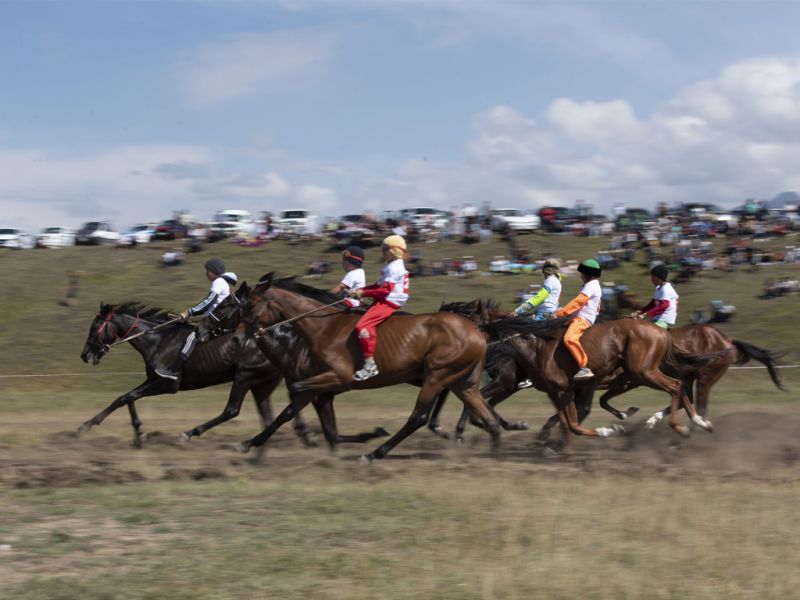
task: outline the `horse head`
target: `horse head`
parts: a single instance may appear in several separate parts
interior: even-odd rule
[[[86,363],[91,359],[93,365],[97,365],[101,359],[109,350],[109,344],[113,342],[116,337],[116,326],[112,324],[115,307],[111,305],[101,302],[99,311],[91,323],[85,344],[80,356],[82,360]]]

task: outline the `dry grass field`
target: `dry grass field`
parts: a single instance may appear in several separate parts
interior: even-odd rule
[[[141,367],[139,357],[127,347],[115,349],[94,369],[77,358],[99,301],[144,300],[176,310],[202,297],[206,287],[199,266],[211,253],[191,257],[185,267],[165,271],[157,266],[160,246],[129,251],[95,248],[4,253],[0,259],[13,287],[4,291],[0,331],[0,597],[26,599],[452,598],[569,599],[798,598],[800,531],[796,514],[800,493],[800,369],[781,370],[790,393],[777,391],[763,370],[731,370],[713,392],[709,411],[715,433],[694,430],[690,438],[679,438],[664,424],[649,432],[640,426],[649,415],[666,404],[665,395],[641,389],[616,400],[619,407],[640,406],[623,437],[577,440],[570,455],[549,459],[532,431],[504,433],[500,458],[488,457],[488,435],[471,427],[462,446],[420,430],[382,461],[365,466],[356,461],[364,448],[348,443],[333,454],[325,447],[305,448],[288,427],[276,433],[261,465],[231,450],[260,427],[250,403],[238,418],[183,446],[176,435],[220,412],[228,392],[224,386],[173,396],[143,399],[137,404],[148,438],[141,449],[133,449],[127,411],[121,410],[87,434],[77,435],[77,425],[139,382]],[[719,296],[739,307],[736,319],[721,328],[733,337],[787,353],[782,364],[798,364],[796,313],[799,299],[757,300],[765,279],[782,274],[797,276],[798,266],[771,266],[757,272],[706,274],[679,289],[683,315]],[[346,393],[335,401],[340,429],[348,433],[382,427],[395,432],[411,410],[415,389],[400,385],[386,390]],[[442,277],[413,280],[411,311],[433,310],[442,301],[491,296],[511,307],[511,292],[528,284],[521,275],[469,279]],[[251,280],[272,269],[291,275],[325,249],[321,242],[305,246],[270,245],[259,249],[213,246],[243,278]],[[602,241],[537,235],[521,238],[536,257],[544,252],[577,259],[600,248]],[[552,410],[542,395],[525,390],[499,407],[505,416],[539,426]],[[504,250],[500,241],[484,246],[424,245],[424,257],[474,255],[481,263]],[[643,266],[629,263],[606,277],[628,282],[644,298],[650,288]],[[61,307],[68,272],[80,272],[81,289],[77,307]],[[450,428],[461,408],[451,399],[441,421]],[[596,407],[588,423],[609,424],[613,418]],[[336,273],[310,282],[326,288],[336,281]],[[286,404],[284,388],[272,397],[276,409]],[[565,298],[577,290],[577,281],[566,282]],[[318,431],[316,417],[307,410],[307,421]]]

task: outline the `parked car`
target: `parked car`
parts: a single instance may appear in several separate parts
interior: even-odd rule
[[[120,234],[114,230],[110,223],[100,221],[86,222],[78,231],[75,238],[76,244],[96,245],[105,244],[115,244],[119,240]]]
[[[140,244],[148,243],[153,239],[157,225],[153,223],[135,225],[122,233],[120,238],[119,243],[123,245]]]
[[[207,225],[206,232],[206,241],[211,243],[226,239],[235,236],[237,232],[237,229],[235,223],[214,223],[212,222]]]
[[[51,248],[72,246],[75,245],[75,233],[73,229],[62,227],[48,227],[42,229],[36,237],[36,246],[44,248]]]
[[[179,221],[175,219],[169,219],[164,221],[156,227],[152,237],[155,240],[169,240],[182,239],[186,234],[188,228]]]
[[[219,224],[230,224],[235,234],[239,234],[248,236],[255,234],[256,228],[256,224],[252,217],[250,212],[243,210],[229,209],[216,212],[212,220],[208,225],[212,227]]]
[[[2,228],[0,231],[0,247],[15,249],[29,249],[35,247],[35,241],[33,236],[15,228]]]
[[[282,234],[291,235],[316,235],[318,232],[318,221],[317,216],[312,214],[310,211],[303,209],[293,209],[289,210],[281,211],[278,221]]]
[[[519,232],[533,232],[539,228],[541,223],[539,216],[532,214],[526,214],[522,211],[518,209],[506,208],[500,208],[491,210],[491,226],[493,231],[505,231],[509,229]]]
[[[448,226],[449,220],[446,212],[438,209],[427,207],[415,207],[403,209],[399,212],[399,219],[407,221],[411,225],[418,229],[427,226],[439,229],[443,229]]]
[[[560,206],[545,206],[539,210],[538,214],[541,225],[545,231],[557,233],[566,231],[568,225],[572,219],[571,213],[568,208]]]

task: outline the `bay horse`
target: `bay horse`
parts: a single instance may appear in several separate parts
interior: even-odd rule
[[[320,371],[291,385],[293,392],[339,393],[351,389],[373,389],[401,383],[410,383],[421,387],[415,406],[406,423],[388,440],[372,452],[361,457],[362,463],[382,458],[394,447],[428,421],[432,405],[438,395],[446,389],[453,391],[484,425],[491,437],[493,452],[499,445],[499,426],[480,394],[479,387],[486,347],[484,335],[475,324],[455,314],[442,312],[414,315],[397,313],[381,324],[375,358],[380,370],[379,375],[362,382],[355,382],[351,376],[363,361],[353,328],[361,315],[338,306],[328,306],[341,301],[339,297],[300,283],[291,278],[277,278],[274,273],[267,273],[252,292],[243,317],[247,333],[254,336],[269,335],[268,327],[295,318],[294,325],[308,343],[311,351],[321,365]],[[305,397],[293,396],[290,403],[262,433],[239,445],[242,451],[262,446],[278,428],[304,406]],[[313,315],[302,317],[313,310]]]
[[[219,416],[182,434],[179,439],[185,441],[237,416],[248,390],[252,392],[257,409],[264,425],[272,421],[270,396],[282,379],[280,372],[262,353],[254,343],[236,341],[234,332],[230,331],[206,342],[199,342],[183,369],[179,384],[179,391],[199,389],[228,382],[233,382],[226,407]],[[181,348],[192,327],[185,323],[175,323],[132,339],[128,342],[144,359],[146,374],[145,381],[116,399],[102,411],[81,425],[79,431],[84,433],[100,423],[110,414],[123,406],[128,407],[134,434],[134,446],[140,446],[145,436],[134,403],[138,398],[176,392],[173,381],[155,375],[155,369],[170,364]],[[92,321],[81,356],[82,361],[97,365],[113,343],[136,333],[152,329],[165,324],[172,319],[166,311],[137,302],[128,302],[116,305],[101,303],[100,310]],[[240,303],[226,301],[218,327],[229,329],[229,320],[235,318],[238,325]],[[315,445],[314,436],[298,414],[295,421],[295,431],[307,445]],[[245,282],[236,292],[237,298],[245,295],[249,289]]]
[[[707,364],[722,354],[695,354],[675,340],[668,332],[648,322],[629,319],[597,323],[586,331],[580,340],[589,358],[589,366],[596,375],[592,380],[573,382],[572,375],[577,371],[577,365],[561,341],[564,329],[571,316],[536,322],[526,318],[503,319],[484,325],[483,329],[495,339],[504,339],[505,343],[489,350],[493,357],[511,354],[526,373],[536,388],[547,393],[556,408],[565,433],[606,437],[622,430],[619,426],[588,429],[580,424],[575,402],[575,393],[591,393],[606,379],[614,379],[618,371],[624,372],[629,381],[636,385],[643,385],[668,392],[671,398],[671,425],[679,434],[688,435],[688,428],[680,424],[677,417],[677,408],[681,403],[693,422],[707,431],[713,431],[713,425],[695,411],[685,394],[680,381],[664,374],[659,367],[663,364],[676,365],[678,360],[699,365]]]

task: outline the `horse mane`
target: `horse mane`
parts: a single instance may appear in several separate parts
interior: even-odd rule
[[[136,301],[128,301],[117,305],[110,306],[115,312],[123,314],[137,315],[141,318],[150,321],[158,323],[163,323],[173,319],[169,315],[169,310],[152,306],[142,302]]]
[[[296,276],[288,276],[284,277],[276,276],[274,272],[270,272],[261,277],[257,283],[255,288],[261,291],[274,287],[293,292],[326,305],[342,301],[341,297],[328,291],[305,284],[297,281]],[[366,310],[362,307],[350,308],[340,303],[332,307],[344,311],[348,311],[356,313],[362,313]]]
[[[575,315],[571,314],[560,318],[536,321],[527,317],[512,317],[501,319],[487,324],[481,325],[481,329],[492,339],[499,339],[516,334],[523,335],[533,335],[538,337],[551,339],[561,337],[563,329],[571,322]]]
[[[438,312],[450,312],[466,318],[471,318],[477,315],[482,307],[489,310],[498,310],[500,306],[499,302],[487,298],[485,299],[479,298],[469,301],[443,302],[439,307]]]

